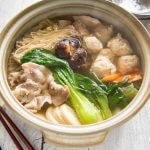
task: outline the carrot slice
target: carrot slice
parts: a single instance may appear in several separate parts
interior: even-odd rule
[[[137,81],[142,79],[142,77],[140,73],[139,72],[135,72],[135,73],[130,74],[128,82],[131,82],[129,83]]]
[[[122,75],[119,73],[114,74],[107,76],[102,79],[102,81],[107,82],[113,82],[117,83],[122,82],[125,80],[127,80],[129,83],[137,81],[142,79],[142,77],[140,73],[141,72],[134,72],[134,73],[126,75]]]
[[[116,73],[116,74],[109,75],[103,78],[102,81],[108,82],[112,82],[116,79],[122,76],[120,73]]]
[[[122,82],[124,81],[127,76],[128,78],[127,74],[126,76],[121,75],[121,76],[113,81],[113,82],[117,83]]]
[[[129,83],[137,81],[142,79],[142,77],[140,73],[141,72],[134,72],[134,73],[127,75],[122,75],[118,78],[113,81],[114,82],[119,83],[117,82],[121,82],[124,81],[127,77],[127,79]]]

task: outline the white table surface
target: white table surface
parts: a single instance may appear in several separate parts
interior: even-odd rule
[[[98,146],[89,148],[83,148],[80,150],[134,150],[150,150],[150,101],[147,102],[147,103],[141,111],[131,120],[122,126],[111,130],[106,139],[105,142]],[[24,8],[33,3],[37,1],[38,0],[0,0],[0,32],[2,29],[7,23],[11,18]],[[54,148],[46,143],[43,138],[41,132],[40,132],[16,118],[10,111],[9,113],[10,115],[14,121],[21,130],[25,135],[31,142],[35,148],[37,150],[59,150],[56,148]],[[15,150],[16,148],[14,144],[12,142],[9,136],[3,127],[1,123],[0,124],[0,147],[4,150]],[[150,32],[150,20],[145,20],[147,21],[143,21],[143,22],[149,30]]]

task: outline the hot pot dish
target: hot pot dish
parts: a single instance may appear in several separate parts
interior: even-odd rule
[[[122,34],[117,32],[115,27],[91,16],[65,16],[67,17],[48,19],[44,20],[34,27],[28,32],[24,34],[21,38],[16,41],[15,47],[10,56],[8,61],[8,80],[13,94],[20,103],[29,111],[41,117],[55,124],[78,125],[91,124],[105,120],[111,117],[117,111],[122,109],[128,105],[136,95],[141,84],[142,78],[142,73],[140,67],[140,62],[139,58],[135,53],[128,40],[124,38]]]
[[[95,1],[88,0],[84,2],[64,0],[62,1],[50,1],[40,2],[28,8],[15,18],[4,30],[1,36],[1,64],[2,70],[1,75],[1,89],[2,97],[6,103],[26,120],[41,128],[45,134],[53,143],[71,146],[86,146],[87,142],[84,138],[88,133],[87,138],[95,137],[88,144],[90,145],[97,143],[103,140],[108,129],[121,122],[126,120],[136,112],[144,103],[148,96],[148,88],[150,81],[147,68],[150,60],[149,47],[149,35],[143,26],[129,13],[117,6],[109,2],[95,0]],[[60,138],[56,136],[60,133]],[[53,138],[48,136],[53,135]],[[78,138],[81,134],[81,139]],[[64,137],[64,140],[60,140]]]

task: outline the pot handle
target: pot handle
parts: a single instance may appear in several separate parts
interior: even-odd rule
[[[54,132],[56,133],[49,131],[43,131],[43,134],[45,138],[48,143],[57,147],[66,148],[71,148],[88,147],[93,145],[97,145],[101,143],[105,140],[106,134],[107,136],[108,131],[104,131],[102,132],[89,134],[79,135],[69,135],[61,133],[58,133]]]

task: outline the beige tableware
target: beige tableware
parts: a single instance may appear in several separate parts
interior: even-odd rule
[[[105,138],[109,130],[122,124],[133,117],[143,106],[147,100],[149,96],[150,92],[149,88],[150,86],[150,68],[149,70],[150,62],[150,38],[149,34],[141,23],[131,14],[120,7],[108,1],[100,0],[44,0],[36,3],[22,11],[9,22],[2,32],[0,36],[0,88],[1,98],[10,109],[19,117],[25,122],[34,126],[43,132],[47,140],[48,141],[56,145],[70,147],[82,147],[89,146],[101,143]],[[133,48],[139,56],[142,64],[141,65],[143,72],[143,81],[140,89],[137,95],[129,105],[119,113],[111,118],[102,122],[97,123],[90,125],[85,125],[77,127],[72,126],[60,125],[56,125],[43,120],[36,117],[30,113],[26,111],[22,105],[18,102],[12,94],[7,79],[7,66],[8,58],[14,46],[16,40],[21,36],[30,28],[34,25],[39,23],[42,20],[46,18],[51,18],[64,15],[84,15],[82,14],[92,16],[100,19],[112,25],[128,39]]]

